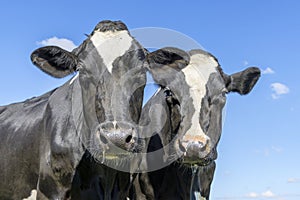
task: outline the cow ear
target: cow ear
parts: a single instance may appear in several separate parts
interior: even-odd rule
[[[248,94],[252,89],[258,80],[260,76],[261,73],[259,68],[255,67],[250,67],[240,72],[233,74],[228,77],[227,78],[227,84],[226,84],[228,92],[237,92],[242,95]]]
[[[163,65],[168,65],[168,66],[173,68],[179,70],[185,67],[189,62],[190,58],[188,54],[184,51],[177,48],[171,47],[167,47],[160,49],[148,54],[147,59],[150,69],[154,69]]]
[[[174,80],[174,72],[180,71],[182,69],[187,66],[190,60],[189,56],[186,52],[176,48],[167,47],[155,51],[147,55],[147,68],[150,72],[155,82],[160,85],[164,86],[168,86],[170,82]]]
[[[78,62],[78,58],[73,54],[59,47],[55,46],[47,46],[35,50],[31,55],[31,60],[33,63],[35,65],[43,71],[51,76],[55,77],[56,78],[62,78],[72,73],[76,70],[76,67]]]

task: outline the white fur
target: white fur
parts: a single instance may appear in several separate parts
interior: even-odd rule
[[[188,66],[181,71],[185,74],[186,83],[190,86],[189,92],[193,101],[193,106],[195,110],[192,116],[192,122],[191,120],[192,125],[185,135],[190,136],[201,135],[207,138],[207,137],[201,127],[199,122],[199,118],[200,114],[199,113],[201,109],[201,103],[202,99],[206,94],[206,85],[209,79],[209,77],[212,73],[217,72],[217,68],[218,64],[213,58],[207,55],[203,54],[196,54],[191,56],[190,62]]]
[[[37,190],[32,190],[30,196],[26,198],[23,198],[23,200],[36,200],[37,194]]]
[[[155,96],[160,92],[162,88],[160,86],[156,91],[153,96]]]
[[[130,47],[132,43],[132,38],[126,30],[122,30],[124,31],[109,31],[103,32],[95,31],[91,39],[99,54],[102,58],[105,65],[110,73],[112,72],[112,68],[113,68],[112,64],[114,60],[118,57],[123,55]]]
[[[115,129],[117,124],[117,121],[114,120],[112,123],[113,123],[114,127]]]
[[[194,195],[196,199],[197,200],[206,200],[206,198],[202,197],[200,192],[196,191],[195,190]]]
[[[71,85],[78,77],[79,76],[79,72],[77,72],[77,73],[71,80],[69,84]]]

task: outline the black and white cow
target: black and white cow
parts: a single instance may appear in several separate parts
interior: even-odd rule
[[[214,160],[208,163],[199,164],[195,165],[191,164],[182,164],[182,158],[179,154],[174,157],[167,148],[165,152],[161,152],[157,154],[148,156],[146,164],[147,168],[151,172],[139,174],[135,180],[131,195],[131,199],[195,199],[200,196],[209,200],[210,188],[213,178],[216,165]],[[151,133],[154,135],[151,139],[148,145],[148,152],[150,153],[163,149],[167,142],[170,142],[172,134],[175,136],[178,130],[175,129],[180,125],[181,117],[179,103],[173,96],[169,89],[163,88],[165,89],[159,89],[157,93],[149,100],[143,109],[140,123],[143,124],[147,123],[151,120],[148,114],[150,110],[158,115],[152,115],[151,118],[156,118],[161,119],[161,113],[165,112],[168,117],[168,121],[162,120],[164,123],[157,126],[161,127],[161,131]],[[158,170],[151,171],[151,167],[155,166],[157,162],[162,163],[166,162],[166,166]],[[164,157],[169,156],[170,161],[164,161]],[[156,105],[160,105],[163,107],[163,111],[161,112],[161,107]],[[158,129],[151,127],[150,130]],[[177,161],[176,158],[180,158]],[[173,162],[175,160],[178,162]]]
[[[142,105],[143,91],[146,81],[146,73],[143,65],[145,58],[145,53],[137,41],[131,37],[125,24],[119,21],[101,21],[95,28],[89,37],[77,48],[70,52],[55,46],[42,47],[34,51],[31,56],[32,62],[42,70],[53,77],[64,77],[77,71],[77,75],[63,85],[41,96],[32,98],[22,102],[0,107],[0,199],[22,199],[28,197],[32,193],[32,197],[37,195],[37,199],[68,199],[71,194],[70,190],[75,170],[82,157],[90,157],[100,162],[113,161],[125,157],[129,154],[143,148],[143,144],[138,142],[138,133],[136,128],[140,115]],[[115,179],[112,175],[109,179]]]
[[[164,168],[144,174],[140,174],[137,185],[133,194],[136,193],[135,199],[195,199],[201,196],[209,200],[210,187],[215,169],[215,163],[214,161],[217,157],[217,145],[221,136],[222,120],[222,110],[226,102],[226,94],[230,92],[236,92],[242,95],[248,94],[253,88],[260,76],[260,71],[257,67],[252,67],[232,75],[226,75],[221,68],[216,58],[207,52],[200,50],[194,50],[186,52],[173,48],[164,48],[149,54],[147,59],[149,63],[149,69],[154,79],[158,84],[162,85],[164,89],[159,90],[149,101],[143,109],[140,123],[147,123],[155,118],[160,120],[163,112],[166,115],[168,120],[161,120],[162,124],[155,125],[161,127],[160,132],[154,132],[158,127],[148,127],[147,133],[152,131],[153,136],[148,147],[148,152],[154,152],[161,148],[165,148],[165,153],[170,161],[166,160],[163,154],[161,160],[166,162],[178,161]],[[158,162],[159,158],[148,156],[147,165],[154,165],[150,163]],[[158,115],[149,117],[150,110]],[[159,108],[156,112],[152,109]]]

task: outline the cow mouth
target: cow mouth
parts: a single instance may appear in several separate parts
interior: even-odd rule
[[[104,154],[96,159],[101,162],[102,162],[102,163],[106,161],[110,161],[122,159],[130,159],[134,157],[134,154],[130,153],[116,154],[108,153],[104,153]]]
[[[211,164],[214,160],[212,158],[206,157],[208,158],[205,158],[197,160],[185,158],[180,159],[179,162],[182,163],[182,164],[190,167],[195,166],[206,166]]]
[[[119,171],[132,172],[130,171],[134,172],[138,170],[139,163],[141,162],[141,159],[139,155],[135,153],[131,153],[130,152],[126,153],[118,154],[109,153],[105,153],[101,156],[96,158],[94,158],[95,162],[96,162],[102,165],[105,165],[111,168],[116,169]]]
[[[98,163],[107,165],[112,167],[120,165],[125,166],[130,166],[130,163],[135,163],[138,159],[137,154],[142,151],[145,147],[145,141],[138,137],[138,133],[134,125],[126,122],[115,121],[111,122],[110,121],[99,124],[94,133],[91,137],[86,144],[86,148],[90,153],[92,158]]]
[[[104,143],[100,144],[100,149],[99,147],[97,155],[95,155],[95,159],[100,160],[107,160],[124,159],[122,158],[130,159],[134,157],[139,151],[139,149],[142,149],[142,145],[141,144],[137,144],[128,148],[124,149],[119,147],[112,143],[110,143],[102,144]]]
[[[210,165],[215,159],[216,161],[217,155],[215,151],[212,151],[206,156],[202,158],[198,157],[190,157],[185,153],[183,153],[183,155],[178,161],[178,162],[184,164],[182,165],[191,166],[205,166]]]
[[[112,150],[105,148],[99,148],[96,150],[88,149],[88,150],[91,154],[94,160],[103,164],[104,163],[108,161],[122,161],[127,160],[127,161],[131,160],[135,158],[137,154],[136,152],[136,148],[131,151],[119,150],[121,149],[116,150]]]
[[[92,154],[95,160],[102,163],[113,161],[124,162],[131,162],[129,161],[135,159],[138,157],[138,153],[140,153],[144,147],[144,143],[140,140],[142,139],[136,139],[135,137],[136,144],[128,146],[127,148],[123,148],[119,146],[116,145],[110,141],[105,142],[104,144],[101,140],[100,142],[100,146],[98,146],[97,150],[91,150],[96,153]]]
[[[206,166],[210,164],[216,160],[217,158],[217,152],[215,148],[210,148],[210,145],[205,145],[207,146],[203,149],[191,148],[185,148],[180,142],[176,151],[180,153],[176,153],[179,155],[181,155],[177,162],[186,166]]]

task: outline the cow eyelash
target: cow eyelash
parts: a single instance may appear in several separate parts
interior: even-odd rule
[[[172,97],[173,95],[172,91],[169,89],[165,89],[164,92],[165,96],[168,97]]]
[[[167,87],[163,89],[165,90],[164,91],[165,97],[168,103],[170,103],[174,105],[179,105],[180,107],[180,104],[176,97],[176,95]]]
[[[225,95],[229,92],[225,87],[222,91],[222,96],[227,96]]]

